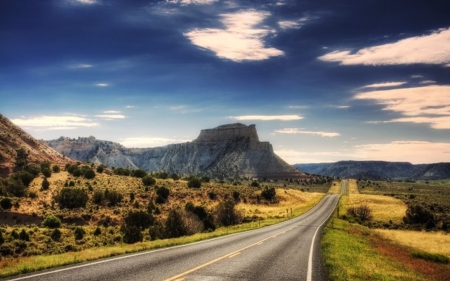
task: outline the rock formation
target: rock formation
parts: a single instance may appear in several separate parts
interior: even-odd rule
[[[56,140],[46,142],[53,148],[65,155],[78,160],[104,164],[111,167],[140,168],[149,171],[165,171],[169,173],[176,173],[182,175],[205,175],[216,178],[265,178],[269,179],[288,178],[302,178],[306,175],[294,168],[274,154],[271,144],[267,142],[260,142],[254,125],[248,126],[238,123],[220,126],[213,129],[202,130],[198,138],[191,142],[176,144],[154,148],[126,148],[119,144],[111,142],[97,140],[93,137],[72,139],[62,137]]]

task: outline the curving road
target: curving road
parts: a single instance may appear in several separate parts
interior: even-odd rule
[[[270,227],[222,237],[186,245],[126,255],[38,273],[13,277],[6,280],[78,280],[171,280],[175,281],[184,280],[319,280],[328,280],[322,264],[320,253],[320,230],[331,215],[339,199],[339,195],[327,195],[309,212],[301,216]]]

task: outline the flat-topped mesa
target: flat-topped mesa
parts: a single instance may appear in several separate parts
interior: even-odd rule
[[[215,128],[211,129],[207,129],[201,130],[200,134],[194,142],[216,142],[233,140],[237,139],[248,138],[251,143],[258,143],[259,141],[255,125],[254,124],[247,126],[243,124],[239,123],[230,124],[219,126]]]

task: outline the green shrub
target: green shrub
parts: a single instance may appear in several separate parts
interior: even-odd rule
[[[260,185],[258,181],[251,181],[253,182],[249,185],[252,187],[260,187]]]
[[[44,227],[53,228],[57,228],[61,226],[61,220],[57,217],[53,215],[50,215],[46,217],[42,223],[43,228]]]
[[[41,186],[42,190],[48,190],[50,185],[49,180],[48,182],[47,177],[45,177],[42,182]]]
[[[187,234],[187,230],[184,224],[181,214],[175,210],[171,210],[166,221],[164,231],[166,239],[167,238],[174,238],[184,236]]]
[[[93,235],[96,236],[100,235],[101,234],[101,230],[100,227],[97,227],[94,232]]]
[[[59,173],[60,171],[60,167],[57,165],[53,165],[52,167],[52,171],[55,173]]]
[[[145,186],[151,186],[156,184],[156,180],[152,177],[148,175],[142,178],[142,181]]]
[[[160,196],[166,200],[167,200],[170,194],[170,190],[167,188],[163,186],[161,187],[160,187],[156,190],[156,194]]]
[[[96,175],[94,171],[91,169],[86,169],[84,172],[84,177],[87,179],[94,179]]]
[[[22,229],[20,233],[19,234],[19,239],[25,241],[30,241],[30,239],[29,235],[26,231],[25,229]]]
[[[241,219],[241,215],[235,209],[235,202],[232,200],[226,200],[228,201],[220,202],[216,208],[217,219],[219,224],[224,226],[228,226],[233,225],[240,223]]]
[[[55,228],[52,233],[51,236],[50,236],[53,241],[60,241],[62,235],[61,231],[57,228]]]
[[[267,200],[271,200],[275,197],[276,193],[276,191],[274,187],[270,187],[270,188],[266,186],[262,191],[261,194],[262,198],[263,197]]]
[[[83,189],[77,188],[70,188],[64,187],[56,197],[57,200],[60,205],[61,208],[67,208],[72,209],[74,208],[85,207],[88,200],[88,196],[87,192]]]
[[[6,197],[0,200],[0,205],[4,210],[8,210],[12,208],[12,202],[10,198]]]
[[[147,176],[147,172],[141,169],[136,169],[138,170],[134,170],[132,173],[133,177],[139,178],[143,178],[143,177]]]
[[[187,184],[189,188],[200,188],[201,186],[201,180],[197,178],[193,177],[194,178],[189,179],[188,184]]]
[[[132,226],[123,226],[121,227],[121,231],[123,234],[123,241],[128,244],[132,244],[137,242],[141,242],[143,240],[143,236],[141,231],[138,227]]]
[[[81,227],[76,227],[74,231],[75,240],[79,240],[83,239],[85,233],[86,233],[84,229]]]
[[[369,221],[373,219],[372,210],[366,205],[364,204],[359,206],[353,207],[351,207],[347,209],[347,215],[351,216],[359,220],[360,222]]]
[[[104,193],[100,191],[95,191],[92,198],[93,202],[93,203],[97,204],[101,204],[104,198]]]
[[[120,193],[114,190],[113,191],[109,191],[107,188],[104,193],[104,196],[107,201],[109,206],[115,206],[120,203],[123,199],[123,195]]]
[[[14,179],[21,182],[22,183],[27,187],[28,187],[35,177],[35,175],[29,172],[25,171],[18,171],[12,175],[12,179]]]
[[[41,171],[44,176],[44,177],[49,178],[47,177],[51,177],[51,170],[48,168],[43,168],[45,169],[41,169]]]
[[[154,220],[153,216],[148,213],[149,212],[141,211],[130,211],[126,216],[124,219],[125,223],[127,227],[132,226],[136,227],[142,230],[149,227],[153,224]]]

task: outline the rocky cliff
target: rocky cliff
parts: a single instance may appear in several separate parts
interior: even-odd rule
[[[154,148],[126,148],[119,144],[111,142],[97,140],[93,137],[72,139],[62,137],[56,140],[46,142],[52,147],[63,154],[78,160],[104,164],[111,167],[140,168],[149,171],[165,171],[169,173],[177,173],[182,175],[197,174],[205,175],[216,178],[239,178],[243,177],[276,179],[281,178],[302,178],[306,175],[294,168],[274,154],[271,144],[267,142],[260,142],[257,133],[255,125],[246,125],[238,123],[220,126],[215,128],[202,130],[198,138],[191,142]]]

